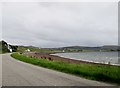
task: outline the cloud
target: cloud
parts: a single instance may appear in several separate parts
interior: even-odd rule
[[[118,16],[117,9],[117,3],[109,2],[101,2],[97,3],[93,2],[73,2],[75,3],[69,2],[31,2],[5,2],[7,3],[3,3],[2,25],[3,30],[3,34],[2,38],[12,44],[29,45],[33,45],[41,47],[57,47],[75,45],[95,46],[113,44],[117,44],[118,40],[118,29],[117,22]]]

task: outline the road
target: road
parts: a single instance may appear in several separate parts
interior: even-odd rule
[[[10,58],[10,54],[3,54],[2,57],[2,86],[112,86],[111,84],[103,83],[101,82],[88,80],[83,78],[68,74],[52,70],[36,66],[26,63],[16,60],[11,57]]]

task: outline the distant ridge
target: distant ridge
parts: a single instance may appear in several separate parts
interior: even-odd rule
[[[33,46],[19,46],[11,45],[6,42],[2,40],[1,42],[0,40],[0,53],[3,53],[12,52],[10,51],[11,49],[13,53],[14,52],[18,51],[23,52],[28,49],[30,49],[30,51],[37,52],[45,52],[49,53],[60,52],[74,52],[89,51],[120,51],[120,46],[114,45],[107,45],[95,47],[83,46],[70,46],[55,48],[41,48]]]
[[[84,51],[82,50],[91,51],[120,51],[120,46],[114,45],[106,45],[102,46],[95,47],[83,46],[72,46],[64,47],[56,48],[52,48],[53,50],[56,49],[65,50],[72,51],[76,51],[74,50],[79,51]]]

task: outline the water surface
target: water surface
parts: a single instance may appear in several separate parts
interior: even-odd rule
[[[79,53],[58,53],[53,55],[55,55],[68,58],[73,59],[87,61],[98,63],[105,63],[106,64],[110,62],[112,64],[116,64],[120,65],[119,61],[118,60],[118,52],[81,52]]]

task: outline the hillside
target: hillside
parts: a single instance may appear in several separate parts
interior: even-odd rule
[[[18,47],[19,46],[16,46],[12,45],[6,43],[8,42],[6,42],[2,40],[1,42],[0,40],[0,53],[7,53],[13,51],[11,52],[16,52]]]
[[[12,49],[12,52],[17,52],[15,51],[21,52],[25,52],[23,51],[29,50],[33,52],[39,52],[46,53],[50,53],[65,52],[81,52],[84,51],[82,52],[87,51],[120,51],[120,46],[112,45],[107,45],[96,47],[81,46],[69,46],[65,47],[53,48],[42,48],[31,46],[16,46],[8,44],[4,41],[0,41],[0,53],[3,53],[10,52],[10,49]]]
[[[2,42],[0,40],[0,55],[2,52]]]
[[[120,46],[110,45],[106,45],[102,47],[102,49],[114,51],[114,50],[119,51],[120,51]]]
[[[51,48],[42,48],[31,46],[18,46],[18,50],[19,52],[23,52],[29,50],[32,52],[38,52],[47,53],[51,53],[62,52],[59,50],[54,50],[56,49],[52,50]]]
[[[55,50],[59,50],[69,52],[75,52],[88,51],[120,51],[120,46],[114,45],[107,45],[103,46],[95,47],[81,46],[72,46],[66,47],[54,48],[50,48],[48,49]]]

